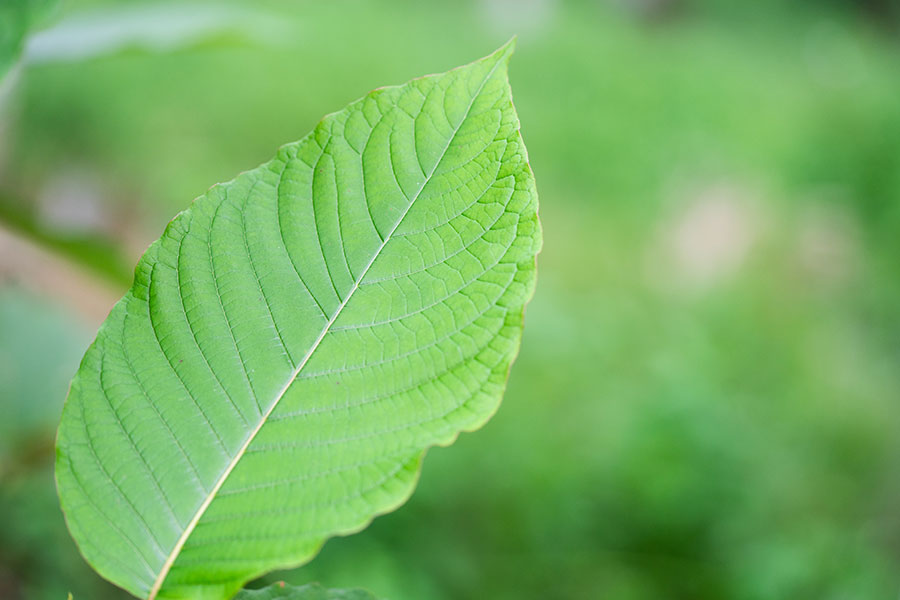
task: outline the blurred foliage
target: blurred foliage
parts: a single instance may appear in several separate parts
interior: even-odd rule
[[[159,234],[168,219],[208,186],[267,159],[275,147],[304,135],[322,115],[377,86],[444,69],[484,54],[517,31],[520,40],[510,77],[541,194],[545,239],[537,295],[528,312],[525,341],[502,410],[484,430],[428,455],[418,490],[407,506],[353,537],[331,540],[312,564],[266,580],[367,588],[392,600],[564,598],[669,599],[891,598],[900,591],[900,277],[900,48],[890,26],[893,3],[864,2],[561,0],[400,1],[389,4],[350,0],[326,3],[265,0],[244,5],[278,23],[268,37],[208,39],[162,53],[129,47],[82,63],[37,63],[25,70],[7,106],[0,147],[0,204],[29,228],[51,238],[113,244],[129,256]],[[16,292],[1,294],[0,352],[19,360],[27,385],[0,380],[3,406],[32,438],[5,445],[0,501],[0,598],[121,598],[80,562],[57,509],[47,448],[65,392],[65,377],[43,379],[34,372],[73,373],[86,339],[76,317]],[[71,0],[62,7],[63,16],[106,3]]]
[[[341,590],[335,589],[326,589],[317,584],[313,584],[296,587],[287,585],[283,582],[277,582],[265,588],[256,590],[246,589],[240,592],[235,600],[373,600],[377,600],[373,595],[362,589]]]
[[[4,0],[0,5],[0,80],[17,60],[21,51],[26,34],[43,20],[44,20],[56,4],[58,0]]]

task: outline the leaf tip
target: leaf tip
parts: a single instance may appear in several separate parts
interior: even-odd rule
[[[509,40],[494,52],[494,55],[499,59],[504,59],[508,61],[511,56],[515,51],[517,45],[518,35],[513,35]]]

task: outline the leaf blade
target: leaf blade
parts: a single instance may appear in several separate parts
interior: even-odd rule
[[[361,529],[372,517],[400,505],[412,491],[423,449],[483,424],[496,407],[521,335],[521,314],[534,286],[534,256],[540,243],[534,190],[506,78],[509,44],[488,57],[454,71],[379,90],[324,119],[309,136],[280,150],[276,159],[211,190],[172,222],[139,263],[132,291],[113,309],[74,380],[59,433],[57,478],[68,523],[85,556],[105,576],[138,596],[153,598],[228,598],[255,575],[309,561],[327,536]],[[117,521],[101,527],[102,504],[115,506]],[[142,473],[123,481],[117,472]]]

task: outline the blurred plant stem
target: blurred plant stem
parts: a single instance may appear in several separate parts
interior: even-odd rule
[[[70,308],[91,326],[99,326],[122,292],[119,286],[90,272],[85,266],[42,246],[7,227],[0,221],[0,286],[13,281],[32,292],[52,299]]]

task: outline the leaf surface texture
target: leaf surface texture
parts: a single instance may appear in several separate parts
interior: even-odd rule
[[[374,516],[397,508],[412,492],[424,450],[483,424],[497,408],[520,341],[524,306],[532,293],[540,238],[536,194],[507,80],[509,44],[488,57],[452,71],[377,90],[322,120],[306,138],[281,148],[273,160],[213,188],[176,217],[138,263],[132,288],[110,313],[72,382],[58,435],[56,472],[62,506],[71,532],[85,557],[102,575],[140,598],[231,599],[246,582],[273,569],[296,566],[311,559],[327,537],[361,530]]]

